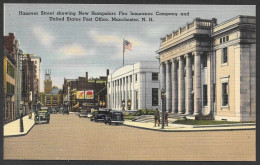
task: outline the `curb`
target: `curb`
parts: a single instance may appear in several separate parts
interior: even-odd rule
[[[171,130],[159,129],[155,129],[143,127],[141,127],[130,125],[123,124],[124,126],[128,126],[129,127],[142,129],[154,131],[165,132],[194,132],[209,131],[232,131],[247,130],[256,130],[256,128],[246,128],[230,129],[217,129],[201,130]]]
[[[24,136],[28,134],[35,125],[35,122],[30,129],[25,133],[21,134],[9,135],[4,136],[4,138],[15,137]]]

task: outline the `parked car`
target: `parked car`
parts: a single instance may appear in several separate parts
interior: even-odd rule
[[[91,114],[90,121],[94,121],[95,116],[97,115],[98,111],[93,111]]]
[[[122,112],[118,111],[109,111],[105,118],[104,123],[105,121],[105,124],[109,123],[110,126],[112,123],[119,124],[123,124],[124,122],[124,116]]]
[[[80,111],[78,114],[79,117],[88,117],[88,111]]]
[[[44,110],[46,109],[41,109],[40,111],[36,112],[35,119],[34,117],[35,123],[35,124],[44,123],[49,123],[50,119],[50,113],[46,110],[48,109]]]
[[[105,119],[105,118],[109,112],[109,110],[99,110],[94,114],[93,119],[95,122],[100,121],[104,121]]]

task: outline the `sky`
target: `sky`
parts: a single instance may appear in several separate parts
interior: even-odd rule
[[[45,70],[50,68],[53,85],[57,86],[61,88],[65,78],[72,79],[85,76],[85,72],[88,72],[89,78],[93,77],[106,76],[106,68],[112,73],[118,68],[123,66],[123,38],[132,43],[132,51],[126,50],[124,54],[124,61],[125,65],[135,63],[139,61],[156,61],[157,54],[154,52],[160,48],[160,38],[165,36],[192,21],[196,18],[209,19],[216,18],[218,24],[228,20],[239,15],[246,15],[255,16],[256,10],[255,6],[251,5],[159,5],[114,5],[76,4],[10,4],[6,3],[4,6],[4,35],[6,36],[10,33],[14,33],[20,44],[20,49],[26,54],[32,54],[41,57],[41,91],[43,91],[43,85]],[[76,12],[75,16],[71,15],[70,17],[81,18],[81,21],[50,21],[50,17],[64,17],[56,15],[58,11],[65,12]],[[78,11],[87,12],[113,12],[117,15],[108,15],[103,16],[97,15],[78,15]],[[136,18],[140,20],[135,22],[123,21],[111,21],[111,17],[124,18]],[[130,12],[137,13],[153,13],[153,16],[142,16],[130,15]],[[38,15],[19,15],[19,11],[26,12],[38,12]],[[178,16],[170,15],[156,15],[156,13],[178,13]],[[96,17],[106,18],[110,21],[94,21]],[[55,15],[41,15],[41,11],[48,12],[54,12]],[[83,17],[92,18],[92,21],[82,21]],[[120,10],[129,15],[119,15]],[[185,16],[180,16],[180,13],[189,13]],[[147,21],[140,21],[145,17]],[[148,21],[149,17],[154,21]]]

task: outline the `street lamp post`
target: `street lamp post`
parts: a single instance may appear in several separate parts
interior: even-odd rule
[[[161,93],[162,105],[162,125],[161,129],[164,129],[164,122],[165,108],[165,94],[166,96],[165,91],[162,87]]]
[[[23,121],[23,109],[21,107],[20,112],[20,132],[24,132]]]
[[[25,95],[24,93],[25,89],[24,91],[25,87],[25,85],[26,84],[22,83],[23,86],[22,87],[23,91],[22,91],[24,95],[23,94],[24,99],[23,104],[24,106],[22,106],[20,109],[20,132],[24,132],[23,119],[23,107],[26,107],[25,106]],[[21,65],[20,66],[20,71],[22,71],[22,75],[24,75],[23,77],[25,78],[24,67],[23,69],[24,64],[23,59],[24,61],[23,54],[22,52],[19,52]],[[25,81],[24,79],[23,81]]]

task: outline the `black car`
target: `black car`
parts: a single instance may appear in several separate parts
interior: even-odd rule
[[[95,114],[94,112],[94,116],[92,118],[95,122],[100,121],[104,121],[106,116],[108,115],[109,111],[110,110],[101,110],[97,111]]]
[[[106,116],[104,121],[106,125],[108,122],[110,126],[112,123],[119,124],[123,124],[124,122],[124,116],[122,112],[118,111],[109,111],[108,115]]]

